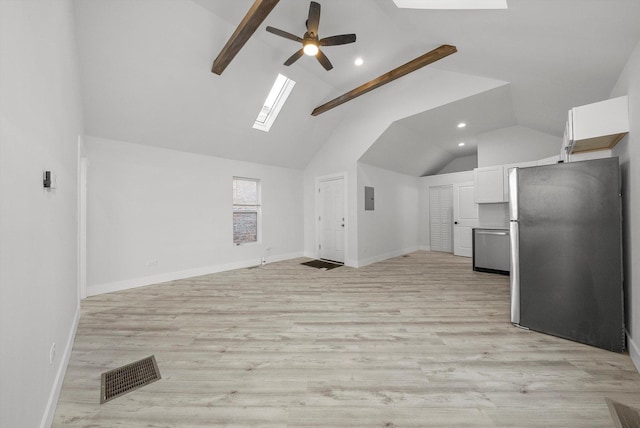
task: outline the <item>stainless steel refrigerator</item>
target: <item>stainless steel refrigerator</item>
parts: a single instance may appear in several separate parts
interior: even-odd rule
[[[618,157],[585,161],[514,169],[509,174],[511,261],[511,322],[518,326],[622,353],[625,347],[622,271],[622,227],[619,165]]]

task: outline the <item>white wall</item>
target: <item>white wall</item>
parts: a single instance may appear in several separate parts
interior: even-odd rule
[[[629,98],[629,110],[630,132],[613,150],[613,155],[620,158],[622,174],[623,200],[623,216],[624,220],[623,233],[625,293],[626,305],[626,320],[628,335],[628,345],[630,354],[636,366],[640,371],[640,228],[638,224],[640,217],[640,42],[631,56],[610,97],[615,97],[628,94]]]
[[[554,155],[559,155],[561,146],[561,138],[533,130],[533,129],[521,126],[512,126],[483,134],[477,135],[478,151],[478,167],[482,167],[528,161],[533,161],[553,156]]]
[[[430,211],[429,196],[429,187],[447,185],[459,183],[474,182],[474,175],[472,171],[461,172],[428,176],[419,178],[419,199],[420,203],[419,208],[419,230],[418,234],[420,247],[426,250],[430,250],[430,220],[429,215]]]
[[[455,158],[435,174],[445,174],[459,172],[468,171],[472,170],[478,166],[478,158],[477,154],[475,155]]]
[[[509,203],[492,203],[484,204],[479,204],[479,227],[490,227],[509,228],[509,213],[508,211]]]
[[[399,119],[504,85],[503,81],[443,71],[436,68],[426,67],[325,113],[322,115],[340,115],[343,119],[326,142],[307,166],[304,173],[304,217],[305,255],[312,257],[317,256],[316,227],[316,192],[315,183],[317,177],[339,173],[347,173],[347,203],[346,244],[345,265],[357,266],[359,257],[358,244],[358,200],[357,161],[387,128],[390,124]]]
[[[91,137],[87,137],[88,169],[88,295],[258,264],[264,255],[269,262],[303,255],[303,238],[302,171],[237,161]],[[232,176],[260,179],[262,192],[262,238],[260,243],[237,246],[233,244],[232,227]]]
[[[418,250],[419,241],[417,232],[419,227],[419,195],[418,178],[390,171],[362,163],[358,163],[358,266],[362,266]],[[374,211],[364,211],[364,186],[374,187]]]
[[[50,426],[72,345],[78,318],[77,251],[77,137],[83,133],[73,23],[72,1],[4,1],[0,2],[0,335],[0,427],[27,427]],[[57,189],[49,191],[43,189],[42,176],[44,170],[52,170],[57,176]],[[56,343],[55,359],[49,364],[50,348]]]

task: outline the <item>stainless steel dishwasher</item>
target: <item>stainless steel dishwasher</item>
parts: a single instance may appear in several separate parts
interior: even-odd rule
[[[473,270],[508,275],[510,270],[510,242],[508,229],[478,228],[473,228]]]

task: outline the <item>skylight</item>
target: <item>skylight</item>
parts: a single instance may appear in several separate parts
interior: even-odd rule
[[[398,8],[425,9],[508,9],[507,0],[393,0]]]
[[[253,128],[267,132],[268,132],[287,99],[296,82],[279,73],[265,101],[263,106],[254,123]]]

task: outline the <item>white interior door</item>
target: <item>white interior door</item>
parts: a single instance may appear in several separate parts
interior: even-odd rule
[[[473,253],[472,240],[472,229],[478,226],[479,221],[478,206],[475,202],[475,193],[474,182],[454,184],[453,189],[453,214],[454,224],[453,228],[454,240],[454,255],[471,257]]]
[[[452,208],[452,185],[446,185],[444,186],[434,186],[429,188],[429,202],[430,242],[430,249],[433,251],[452,252],[452,221],[453,217]]]
[[[335,178],[337,179],[324,180],[320,181],[319,186],[319,250],[320,258],[341,263],[344,263],[344,246],[345,224],[344,201],[344,178]]]

